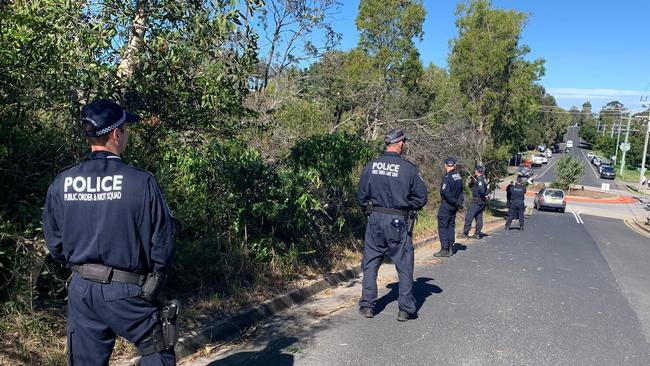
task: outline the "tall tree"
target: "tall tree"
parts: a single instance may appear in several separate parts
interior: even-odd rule
[[[288,67],[296,65],[303,61],[315,59],[334,48],[340,41],[341,35],[333,30],[332,24],[334,17],[340,6],[340,2],[336,0],[266,0],[259,14],[258,18],[262,41],[260,45],[261,56],[264,60],[263,73],[260,88],[266,88],[270,77],[280,74]],[[319,31],[324,32],[323,42],[313,42],[313,34]]]
[[[381,114],[385,106],[385,97],[400,86],[400,81],[404,80],[408,82],[415,80],[414,75],[419,76],[418,63],[413,59],[419,56],[415,47],[415,39],[422,39],[423,34],[422,27],[426,13],[421,0],[362,0],[359,5],[359,12],[355,22],[360,34],[359,43],[359,48],[372,58],[374,64],[382,75],[383,84],[379,92],[375,93],[371,108],[366,118],[366,139],[377,139],[379,128],[382,124]],[[402,75],[407,75],[403,79]]]
[[[473,0],[459,4],[456,12],[458,36],[450,42],[451,50],[449,57],[449,65],[452,77],[459,86],[471,128],[476,132],[472,147],[480,161],[491,143],[491,137],[501,135],[505,119],[513,108],[512,101],[516,99],[515,92],[530,93],[530,85],[543,74],[543,61],[538,59],[532,62],[525,61],[524,56],[529,52],[529,48],[520,44],[521,33],[526,21],[526,14],[513,10],[492,9],[490,0]],[[527,98],[520,98],[523,102],[528,103]]]

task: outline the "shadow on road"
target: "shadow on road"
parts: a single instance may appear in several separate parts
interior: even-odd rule
[[[465,251],[467,250],[467,246],[463,244],[458,243],[454,243],[454,244],[452,247],[453,252],[454,254],[460,251]]]
[[[230,365],[264,366],[272,365],[277,366],[290,366],[294,365],[294,355],[282,352],[285,350],[291,351],[291,345],[297,342],[299,338],[293,337],[281,337],[262,350],[249,352],[240,352],[219,360],[214,361],[208,364],[208,366],[232,366]]]
[[[420,309],[425,302],[427,298],[433,294],[440,294],[443,290],[436,285],[427,283],[434,280],[431,278],[425,278],[421,277],[414,281],[413,288],[413,293],[416,303],[416,313]],[[386,285],[391,291],[378,299],[374,308],[375,314],[381,313],[386,307],[386,306],[392,302],[397,301],[399,289],[399,283],[397,282]]]

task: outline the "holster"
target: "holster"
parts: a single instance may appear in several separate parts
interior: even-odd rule
[[[408,216],[407,214],[408,226],[408,235],[412,235],[414,228],[415,223],[417,218],[417,211],[409,211]]]
[[[139,350],[140,356],[146,356],[154,353],[158,353],[166,350],[173,349],[178,340],[178,329],[176,324],[180,311],[180,302],[177,300],[170,300],[163,308],[161,312],[161,322],[156,325],[153,330],[152,333],[144,342],[150,341],[152,343],[148,346]]]

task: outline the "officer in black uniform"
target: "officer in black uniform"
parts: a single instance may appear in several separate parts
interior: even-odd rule
[[[175,249],[175,223],[154,175],[126,164],[119,158],[127,146],[128,136],[127,124],[139,121],[139,117],[123,110],[121,106],[109,100],[101,99],[84,106],[80,126],[92,150],[88,159],[60,172],[49,187],[43,213],[43,230],[48,249],[53,258],[65,264],[74,271],[68,287],[68,315],[67,324],[69,365],[107,365],[114,346],[116,335],[123,337],[137,346],[142,356],[141,366],[175,365],[174,340],[164,336],[171,334],[165,318],[153,303],[173,260]]]
[[[478,164],[475,168],[476,181],[472,187],[472,202],[468,212],[465,218],[465,222],[463,230],[463,237],[468,239],[471,226],[473,221],[476,220],[476,226],[474,235],[477,239],[481,239],[483,235],[481,230],[483,226],[483,212],[487,204],[488,198],[489,200],[487,183],[484,176],[484,167]]]
[[[456,170],[456,160],[452,157],[448,157],[445,161],[446,174],[444,175],[441,183],[440,192],[441,201],[437,216],[438,222],[438,232],[441,243],[441,250],[433,255],[437,257],[448,257],[453,255],[453,247],[455,243],[455,225],[456,215],[459,210],[463,209],[464,199],[462,178]]]
[[[511,200],[508,214],[508,218],[505,225],[506,230],[510,228],[511,223],[514,218],[517,218],[519,222],[521,231],[524,231],[524,222],[525,202],[526,187],[523,185],[521,177],[517,177],[515,185],[510,189]]]
[[[368,223],[366,228],[364,250],[362,262],[363,278],[362,296],[359,302],[360,313],[367,318],[373,318],[373,310],[377,297],[377,274],[385,253],[389,254],[396,267],[399,280],[398,321],[406,321],[416,314],[416,305],[412,290],[413,285],[414,251],[411,234],[415,217],[413,213],[423,208],[427,202],[428,194],[426,187],[415,165],[401,156],[405,148],[407,137],[401,129],[392,129],[385,135],[386,152],[366,165],[363,170],[358,189],[357,200],[369,213]]]

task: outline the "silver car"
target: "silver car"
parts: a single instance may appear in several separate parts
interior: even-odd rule
[[[565,212],[567,200],[566,196],[562,190],[549,188],[545,188],[538,192],[534,199],[534,209],[540,210],[546,208],[557,210],[562,213]]]

